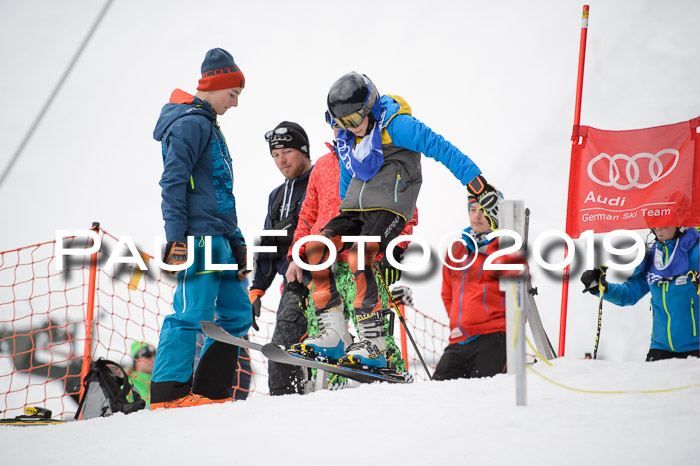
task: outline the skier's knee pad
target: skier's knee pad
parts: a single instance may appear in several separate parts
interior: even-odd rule
[[[364,258],[364,266],[361,272],[372,269],[372,265],[380,249],[380,244],[377,242],[369,242],[365,243]],[[359,249],[356,242],[350,249],[348,259],[348,263],[352,272],[356,277],[358,276],[359,262]]]

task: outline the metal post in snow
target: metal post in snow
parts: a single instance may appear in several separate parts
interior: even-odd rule
[[[516,366],[515,370],[516,378],[516,406],[525,406],[527,402],[526,380],[525,331],[526,314],[523,308],[527,305],[525,297],[525,279],[521,278],[515,282],[515,294],[514,298],[516,305],[517,319],[515,345],[515,362]]]
[[[525,293],[526,286],[523,278],[514,279],[501,276],[499,280],[499,288],[505,293],[506,311],[506,340],[507,374],[515,375],[516,385],[516,406],[522,406],[526,405],[525,375],[525,323],[526,319],[525,308],[526,304]],[[523,201],[502,201],[499,211],[500,229],[513,231],[523,238],[525,234],[525,210]]]
[[[572,146],[579,144],[579,130],[581,113],[582,93],[587,36],[589,12],[589,5],[583,5],[581,32],[576,95],[575,110],[573,131],[571,139],[572,141]],[[565,349],[566,326],[568,303],[568,295],[570,271],[568,264],[563,271],[561,308],[560,325],[558,357],[564,356]],[[568,257],[568,249],[565,245],[564,256]],[[568,215],[573,213],[567,212]]]

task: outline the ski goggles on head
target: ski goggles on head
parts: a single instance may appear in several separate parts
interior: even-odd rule
[[[344,117],[334,117],[336,122],[340,127],[341,129],[346,130],[349,128],[356,128],[360,126],[364,120],[370,113],[371,111],[377,96],[377,91],[375,86],[371,84],[369,96],[361,109]]]
[[[291,141],[294,134],[304,139],[303,135],[293,129],[285,127],[281,127],[273,130],[271,130],[265,133],[265,140],[269,143],[274,140]]]

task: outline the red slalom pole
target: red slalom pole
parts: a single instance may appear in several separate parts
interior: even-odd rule
[[[579,144],[579,131],[581,112],[583,82],[587,36],[589,12],[589,5],[583,5],[581,32],[576,95],[573,132],[571,138],[572,142],[572,146]],[[568,264],[563,271],[561,308],[560,325],[558,352],[559,357],[564,356],[565,351],[566,329],[570,268]],[[564,256],[568,256],[568,249],[565,245]]]
[[[81,383],[79,397],[82,400],[85,387],[84,381],[89,372],[92,359],[92,338],[94,319],[95,296],[96,288],[97,264],[98,255],[100,251],[99,250],[90,256],[89,282],[88,285],[87,306],[85,312],[85,322],[84,320],[85,332],[84,350],[81,374]],[[99,234],[100,227],[99,223],[94,222],[91,229]]]
[[[572,143],[578,144],[580,119],[581,115],[582,94],[584,71],[586,48],[588,24],[589,12],[589,5],[583,5],[581,32],[578,70],[575,109],[574,121],[574,125],[572,137]]]

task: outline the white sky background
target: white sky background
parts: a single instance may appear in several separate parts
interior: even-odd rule
[[[57,229],[88,229],[94,220],[115,236],[130,235],[145,252],[153,253],[153,235],[164,236],[158,183],[162,169],[160,146],[151,136],[158,114],[175,87],[194,93],[204,52],[216,46],[229,50],[247,78],[239,106],[219,119],[233,157],[238,215],[243,232],[262,228],[269,191],[284,181],[269,156],[263,134],[284,119],[299,122],[310,135],[312,160],[324,154],[331,134],[323,119],[327,89],[340,75],[353,70],[369,75],[382,93],[401,95],[411,105],[414,115],[469,155],[507,198],[524,200],[531,211],[531,239],[546,230],[564,228],[582,2],[553,0],[473,2],[355,1],[350,8],[338,2],[130,1],[116,0],[0,190],[0,251],[52,240]],[[584,91],[582,123],[605,129],[633,129],[685,121],[699,115],[700,37],[700,3],[693,0],[631,1],[592,1]],[[0,0],[0,79],[5,111],[0,113],[0,171],[4,169],[104,4],[96,1]],[[467,226],[466,189],[442,166],[424,157],[424,183],[418,204],[420,225],[415,232],[436,247],[444,234]],[[648,347],[651,319],[647,298],[634,308],[618,309],[606,303],[599,357],[618,361],[643,359]],[[580,293],[580,266],[572,272],[566,354],[578,357],[592,350],[597,319],[597,299]],[[560,281],[533,269],[541,317],[556,348],[559,329]],[[416,308],[446,321],[440,295],[440,275],[437,271],[424,280],[402,280],[414,289]],[[278,294],[272,288],[262,303],[275,308]],[[551,262],[558,262],[561,252],[553,252]]]

